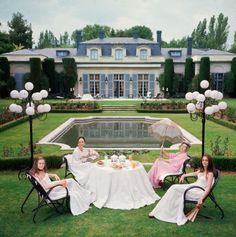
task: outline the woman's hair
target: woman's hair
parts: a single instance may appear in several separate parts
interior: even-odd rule
[[[36,158],[35,157],[33,165],[29,172],[31,173],[29,174],[36,175],[34,174],[38,173],[38,163],[41,159],[42,160],[45,162],[44,171],[46,174],[47,170],[46,163],[45,159],[41,156],[40,156]]]
[[[186,153],[188,150],[191,146],[190,144],[186,142],[182,142],[180,145],[181,148],[182,145],[186,145]]]
[[[204,170],[204,168],[202,164],[202,161],[204,157],[207,157],[208,161],[207,173],[208,172],[212,172],[215,177],[217,174],[217,172],[214,165],[212,157],[208,154],[204,154],[201,159],[200,167],[200,171],[203,172]]]
[[[86,140],[85,137],[81,136],[80,136],[77,141],[79,142],[80,139],[83,139],[86,144]]]

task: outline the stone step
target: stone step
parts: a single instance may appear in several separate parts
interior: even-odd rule
[[[111,105],[103,105],[102,107],[103,111],[136,111],[136,106],[130,105],[125,106],[113,105],[115,106]]]

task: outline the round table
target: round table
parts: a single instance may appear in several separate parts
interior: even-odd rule
[[[160,198],[155,192],[152,187],[147,174],[142,164],[138,162],[136,167],[132,168],[129,161],[126,161],[126,166],[121,169],[116,169],[112,168],[110,160],[106,161],[104,166],[100,166],[96,163],[94,163],[89,173],[88,181],[86,185],[88,189],[92,192],[94,202],[93,203],[96,207],[100,208],[105,207],[115,209],[129,210],[130,209],[137,209],[146,205],[150,205]]]

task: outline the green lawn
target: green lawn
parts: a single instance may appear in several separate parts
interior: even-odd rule
[[[34,142],[38,141],[50,132],[68,119],[72,117],[101,116],[142,116],[163,117],[167,117],[171,119],[177,123],[195,136],[201,140],[201,119],[195,122],[191,121],[188,114],[163,114],[153,113],[149,114],[145,113],[129,112],[104,112],[102,113],[85,113],[87,114],[81,113],[76,114],[74,113],[49,113],[48,118],[44,121],[40,121],[37,119],[33,119],[33,130]],[[19,144],[27,145],[29,142],[29,126],[28,121],[22,124],[4,131],[0,133],[0,157],[1,157],[4,146],[19,147]],[[230,145],[236,155],[236,134],[234,130],[227,128],[207,120],[206,125],[206,144],[205,151],[209,153],[211,152],[210,147],[210,141],[215,139],[216,136],[221,136],[222,140],[228,136]],[[60,151],[59,146],[49,145],[42,145],[43,154],[62,154],[67,152]],[[201,145],[195,145],[190,150],[190,155],[200,156],[201,152]],[[153,156],[149,154],[147,158],[143,157],[145,159],[154,160],[158,154],[157,152],[153,152]]]
[[[233,236],[236,231],[235,221],[236,217],[236,186],[232,185],[235,181],[235,175],[223,175],[215,190],[215,194],[219,203],[223,207],[225,214],[225,218],[221,221],[219,211],[215,208],[211,202],[207,202],[207,207],[202,209],[201,213],[212,217],[212,219],[206,219],[199,215],[194,223],[188,223],[183,226],[178,226],[174,224],[162,222],[155,219],[148,219],[148,213],[154,208],[155,204],[135,210],[124,211],[120,210],[114,210],[106,208],[99,209],[93,206],[85,213],[78,216],[74,216],[69,213],[65,213],[61,215],[51,215],[53,212],[45,208],[38,213],[38,224],[33,224],[31,211],[35,206],[38,198],[34,192],[25,206],[25,213],[20,213],[20,207],[23,201],[31,187],[27,180],[17,180],[17,172],[0,172],[0,190],[2,203],[0,207],[0,236],[5,237],[17,236],[20,237],[30,236],[34,237],[57,236],[77,236],[82,237],[103,236],[101,237],[112,236],[142,236],[146,237],[157,236],[170,236],[181,237],[185,236],[192,237],[198,236],[210,237],[214,236],[225,237]],[[157,189],[158,195],[162,196],[165,191]],[[62,178],[63,169],[52,171],[59,173]],[[45,220],[43,219],[49,215],[52,217]]]
[[[131,99],[127,100],[96,100],[97,103],[101,105],[135,105],[139,104],[144,100],[139,99],[139,100],[134,99]],[[8,107],[12,102],[13,104],[13,100],[9,99],[1,99],[0,102],[0,109]],[[228,106],[230,106],[234,108],[236,108],[236,99],[228,98],[224,98],[223,100],[227,102]],[[51,103],[59,103],[66,102],[66,100],[46,100],[46,102]],[[180,101],[187,101],[184,99],[179,99],[174,98],[173,100]],[[78,100],[79,102],[83,102],[84,101]],[[159,101],[157,100],[150,100],[153,101]],[[168,101],[170,101],[169,99]]]

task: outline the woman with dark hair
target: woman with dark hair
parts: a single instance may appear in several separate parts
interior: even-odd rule
[[[149,213],[149,217],[153,217],[160,220],[173,223],[177,223],[178,225],[182,225],[186,223],[188,219],[185,215],[183,210],[184,206],[184,193],[186,189],[192,186],[196,185],[202,187],[205,191],[198,189],[193,189],[187,193],[187,199],[190,200],[197,201],[197,205],[201,205],[204,199],[209,193],[214,182],[214,177],[216,173],[211,156],[206,154],[201,158],[200,169],[197,171],[192,173],[181,175],[180,182],[182,183],[186,177],[193,176],[197,176],[197,181],[191,184],[180,184],[172,185],[161,199],[153,210]]]
[[[89,149],[84,147],[86,143],[85,137],[82,136],[78,138],[78,144],[76,148],[74,150],[72,156],[73,154],[73,159],[74,159],[82,163],[95,160],[96,159],[100,156],[99,155],[94,149],[89,148]]]
[[[89,148],[89,149],[84,147],[86,143],[86,139],[82,136],[78,138],[78,145],[74,150],[72,156],[73,157],[67,158],[70,171],[72,172],[76,179],[81,185],[85,185],[89,177],[89,175],[92,165],[90,162],[98,158],[99,154],[93,149]]]
[[[56,187],[52,190],[49,195],[52,200],[58,198],[62,197],[66,195],[66,191],[64,187],[67,187],[69,193],[70,199],[70,208],[73,215],[78,215],[83,213],[88,210],[92,200],[90,192],[89,192],[83,188],[73,179],[66,179],[60,180],[60,178],[55,174],[51,174],[47,173],[47,169],[45,159],[42,157],[40,157],[35,159],[31,171],[30,169],[30,174],[34,176],[46,191],[51,188]],[[50,177],[51,178],[55,178],[57,180],[55,181],[51,181]],[[63,186],[54,187],[59,184]]]

